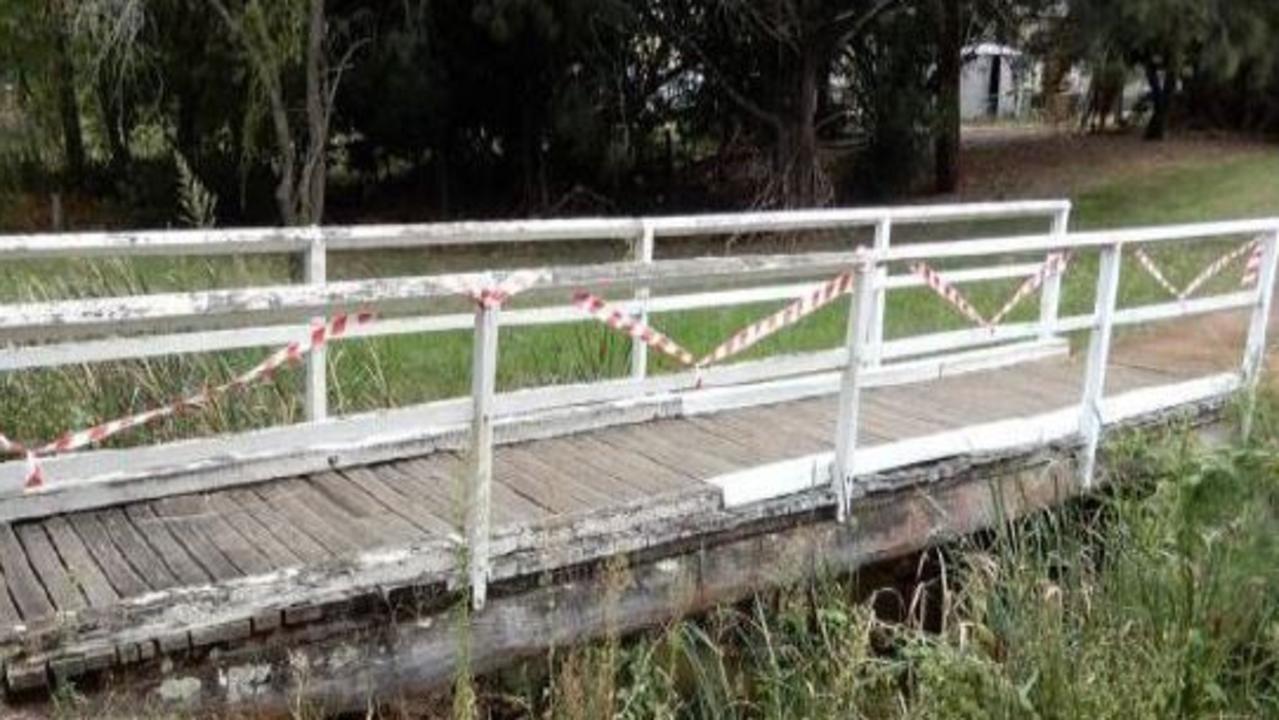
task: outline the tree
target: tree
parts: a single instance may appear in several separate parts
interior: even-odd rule
[[[330,63],[333,41],[327,26],[324,0],[247,0],[236,6],[229,0],[208,0],[238,42],[246,61],[252,70],[256,89],[265,100],[276,151],[273,163],[278,180],[275,195],[280,218],[285,225],[317,225],[324,215],[330,131],[336,93],[342,72],[360,43],[348,44],[337,63]],[[290,102],[290,80],[297,71],[303,75],[304,93],[302,103],[305,120],[299,128],[293,119],[294,104]]]
[[[1115,57],[1140,70],[1148,85],[1151,113],[1145,132],[1147,140],[1161,140],[1167,135],[1174,100],[1184,78],[1197,64],[1206,45],[1213,42],[1222,26],[1223,15],[1233,14],[1232,8],[1243,4],[1197,0],[1077,0],[1071,3],[1069,20],[1074,26],[1074,34],[1080,55],[1091,60],[1093,65],[1104,68]]]
[[[652,27],[678,49],[687,67],[705,79],[707,89],[724,97],[733,108],[763,133],[770,148],[771,176],[758,201],[767,205],[806,206],[826,204],[833,198],[832,187],[818,154],[819,97],[828,81],[835,56],[867,30],[878,17],[901,4],[903,0],[768,0],[655,0],[645,5]]]

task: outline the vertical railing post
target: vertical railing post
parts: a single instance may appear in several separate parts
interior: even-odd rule
[[[647,221],[641,221],[641,228],[633,247],[633,259],[636,263],[649,264],[653,263],[655,238],[653,229]],[[631,377],[635,380],[643,380],[647,377],[648,345],[638,339],[633,339],[631,345],[631,354],[630,363]],[[636,289],[634,298],[637,305],[636,319],[647,325],[649,321],[648,302],[651,292],[647,286],[642,286]]]
[[[465,506],[468,578],[472,595],[472,607],[477,610],[482,609],[486,601],[488,580],[490,572],[490,515],[494,438],[493,423],[500,308],[492,303],[477,303],[473,344],[472,371],[472,419],[470,439],[470,477],[466,478]]]
[[[1040,308],[1040,337],[1045,341],[1055,336],[1055,327],[1059,317],[1063,272],[1057,272],[1047,277],[1042,284]],[[1050,234],[1060,240],[1064,240],[1069,232],[1069,223],[1072,207],[1068,204],[1054,214]],[[1063,252],[1065,248],[1058,248],[1053,252]]]
[[[842,523],[850,517],[851,504],[855,497],[856,452],[862,387],[866,370],[870,367],[871,324],[877,313],[877,300],[882,296],[878,291],[879,268],[877,262],[868,259],[856,266],[849,315],[847,338],[848,356],[843,373],[839,398],[835,460],[831,480],[838,499],[837,515]]]
[[[1277,268],[1279,261],[1279,229],[1268,234],[1262,240],[1262,263],[1258,271],[1257,300],[1252,312],[1241,373],[1244,393],[1244,404],[1241,425],[1241,434],[1245,440],[1250,437],[1254,418],[1258,383],[1263,372],[1266,352],[1267,332],[1274,297]]]
[[[876,309],[868,329],[868,347],[867,351],[870,363],[877,368],[882,362],[887,300],[886,284],[888,277],[888,267],[884,265],[877,268],[875,288],[876,297],[874,304]],[[887,216],[878,221],[875,228],[874,249],[877,252],[887,251],[891,244],[892,220]]]
[[[324,420],[328,416],[327,391],[326,352],[325,346],[311,348],[306,360],[304,407],[307,421]],[[327,280],[327,259],[326,244],[321,230],[318,226],[311,228],[309,246],[305,252],[304,265],[304,282],[311,285],[324,285]],[[318,324],[325,324],[328,318],[322,317],[312,318],[312,329]]]
[[[1089,343],[1080,410],[1080,431],[1084,444],[1079,466],[1080,479],[1085,490],[1093,487],[1098,448],[1104,427],[1103,404],[1113,327],[1113,319],[1117,304],[1123,246],[1117,243],[1101,249],[1093,322]]]

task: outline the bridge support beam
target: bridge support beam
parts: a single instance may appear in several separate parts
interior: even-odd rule
[[[1104,426],[1103,409],[1104,395],[1113,329],[1113,322],[1117,301],[1123,245],[1117,244],[1101,248],[1092,332],[1091,330],[1081,403],[1080,432],[1084,442],[1079,468],[1081,483],[1086,490],[1093,488],[1097,452]]]

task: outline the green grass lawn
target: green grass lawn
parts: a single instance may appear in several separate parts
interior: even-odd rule
[[[139,410],[249,367],[266,353],[265,349],[0,375],[0,432],[23,439],[44,439],[67,428]],[[1188,163],[1102,184],[1075,198],[1074,229],[1090,229],[1144,224],[1184,222],[1279,214],[1279,154],[1250,153],[1211,162]],[[329,354],[333,411],[344,413],[463,395],[468,390],[470,334],[456,332],[344,342]],[[288,277],[288,260],[280,255],[248,258],[30,262],[0,268],[0,300],[116,295],[282,282]],[[498,384],[503,389],[622,376],[627,372],[628,342],[597,324],[585,324],[504,330]],[[607,261],[626,257],[624,244],[572,245],[541,244],[527,249],[491,247],[478,252],[385,252],[337,255],[330,263],[334,278],[404,275],[482,268]],[[300,418],[299,374],[283,373],[273,383],[203,414],[118,441],[128,443],[263,426]],[[656,315],[652,323],[697,354],[707,351],[745,325],[777,309],[782,303]],[[891,338],[964,327],[966,321],[926,290],[910,290],[890,294],[886,333]],[[835,347],[844,341],[846,303],[838,303],[757,346],[741,358]],[[1176,282],[1186,282],[1199,268],[1237,243],[1214,243],[1152,251]],[[1096,257],[1078,257],[1066,276],[1062,314],[1086,313],[1091,309]],[[1131,262],[1126,264],[1121,302],[1126,305],[1159,301],[1167,295]],[[730,251],[766,252],[847,246],[856,241],[847,234],[827,234],[799,243],[738,245]],[[1003,281],[965,288],[975,305],[989,316],[1019,283]],[[671,241],[659,245],[659,256],[729,252],[724,246]],[[931,228],[914,239],[945,238],[947,233],[988,234],[994,227]],[[1238,269],[1232,269],[1204,292],[1225,291],[1237,284]],[[1032,296],[1009,321],[1034,319],[1039,311]],[[652,372],[675,370],[670,359],[651,353]],[[1031,227],[1003,227],[1004,232],[1027,232]]]

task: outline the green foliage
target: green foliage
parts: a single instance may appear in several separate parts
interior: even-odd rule
[[[204,228],[213,227],[216,223],[217,199],[192,171],[185,158],[175,152],[174,159],[178,174],[177,184],[178,204],[180,211],[180,217],[183,223],[191,227]]]
[[[1145,73],[1155,111],[1146,136],[1161,137],[1173,103],[1185,89],[1181,114],[1189,119],[1214,125],[1258,129],[1263,126],[1279,127],[1276,121],[1275,79],[1279,66],[1279,51],[1275,39],[1279,34],[1279,6],[1265,0],[1123,0],[1082,0],[1070,3],[1068,41],[1079,55],[1097,66],[1105,66],[1117,59]]]

